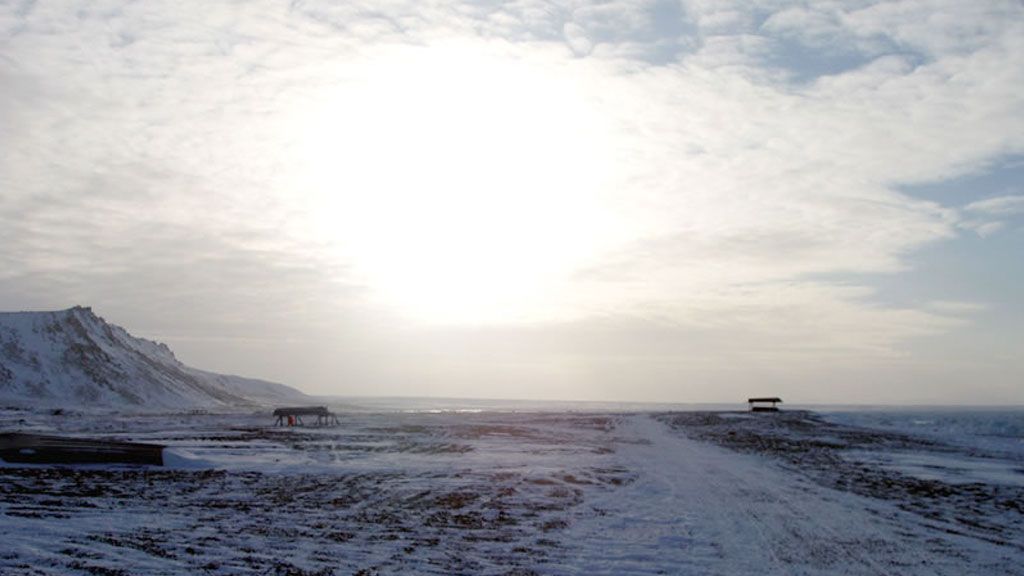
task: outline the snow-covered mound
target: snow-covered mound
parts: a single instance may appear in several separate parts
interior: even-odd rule
[[[204,408],[256,405],[286,401],[301,401],[306,396],[295,389],[280,384],[202,371],[182,364],[165,344],[135,337],[122,328],[108,323],[85,307],[77,306],[64,311],[0,313],[0,401],[6,405],[54,407],[97,407],[147,409]]]

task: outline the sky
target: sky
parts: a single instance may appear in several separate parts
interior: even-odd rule
[[[201,368],[279,381],[313,394],[684,402],[741,402],[749,395],[776,395],[795,403],[944,404],[1024,404],[1024,4],[1017,1],[640,0],[578,1],[152,1],[0,1],[0,310],[54,310],[82,304],[134,334],[168,343],[182,361]]]

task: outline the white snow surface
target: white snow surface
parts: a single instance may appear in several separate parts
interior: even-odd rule
[[[165,344],[135,337],[119,326],[108,323],[94,314],[90,308],[77,306],[64,311],[0,313],[0,405],[64,408],[150,409],[217,408],[302,400],[306,397],[300,392],[284,385],[258,380],[212,373],[189,367],[180,362]]]
[[[638,480],[620,491],[601,495],[593,505],[603,513],[580,523],[571,530],[570,541],[588,543],[579,549],[572,563],[578,574],[741,574],[778,575],[987,574],[993,572],[966,565],[962,559],[952,559],[923,545],[928,538],[941,538],[949,548],[978,559],[1006,553],[999,546],[952,537],[922,528],[920,519],[887,502],[829,489],[750,455],[743,455],[677,434],[658,421],[638,416],[629,418],[620,429],[624,437],[633,439],[618,455],[625,466],[638,474]],[[1018,548],[1016,558],[1024,558]]]
[[[863,460],[853,466],[865,474],[855,489],[836,489],[825,469],[811,470],[834,447],[891,440],[794,414],[784,419],[738,414],[598,414],[543,412],[348,413],[337,428],[274,428],[269,414],[144,415],[107,418],[94,415],[58,415],[0,411],[0,431],[18,429],[164,443],[168,467],[0,466],[0,573],[51,574],[529,574],[954,575],[1024,574],[1022,491],[1010,485],[973,484],[962,489],[931,480],[926,486],[940,495],[916,497],[886,488],[886,481],[911,482]],[[706,440],[711,429],[744,445],[769,446],[769,451],[743,453]],[[1000,505],[987,508],[955,502],[976,493]],[[799,453],[807,470],[772,455]],[[929,446],[907,443],[904,448],[930,454]]]
[[[878,409],[830,411],[822,413],[827,420],[844,425],[899,432],[929,438],[975,450],[1000,452],[1011,458],[1024,462],[1024,408],[1009,409],[1005,408],[915,408]]]

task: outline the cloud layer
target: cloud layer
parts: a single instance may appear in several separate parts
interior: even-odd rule
[[[955,202],[906,194],[903,189],[983,172],[1024,150],[1024,7],[1013,3],[915,2],[520,2],[301,2],[205,3],[201,13],[176,3],[41,3],[0,7],[0,301],[8,308],[51,308],[82,303],[142,334],[165,338],[201,366],[278,378],[318,392],[533,396],[687,401],[729,398],[766,383],[783,393],[818,401],[840,391],[852,400],[883,401],[886,381],[899,385],[898,400],[962,400],[977,376],[967,360],[930,354],[928,345],[979,323],[988,302],[945,302],[941,290],[897,306],[880,299],[876,277],[912,274],[918,251],[971,236],[991,239],[1020,229],[1021,190]],[[1023,371],[1019,360],[1000,360],[983,399],[1024,402],[1009,383]]]

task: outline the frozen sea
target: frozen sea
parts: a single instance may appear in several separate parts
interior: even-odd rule
[[[1024,410],[842,409],[787,410],[777,414],[750,414],[732,406],[514,402],[422,399],[331,399],[343,422],[336,428],[277,428],[267,411],[214,414],[158,414],[0,411],[0,431],[24,431],[165,443],[165,467],[0,465],[0,574],[497,574],[810,574],[1024,574]]]

